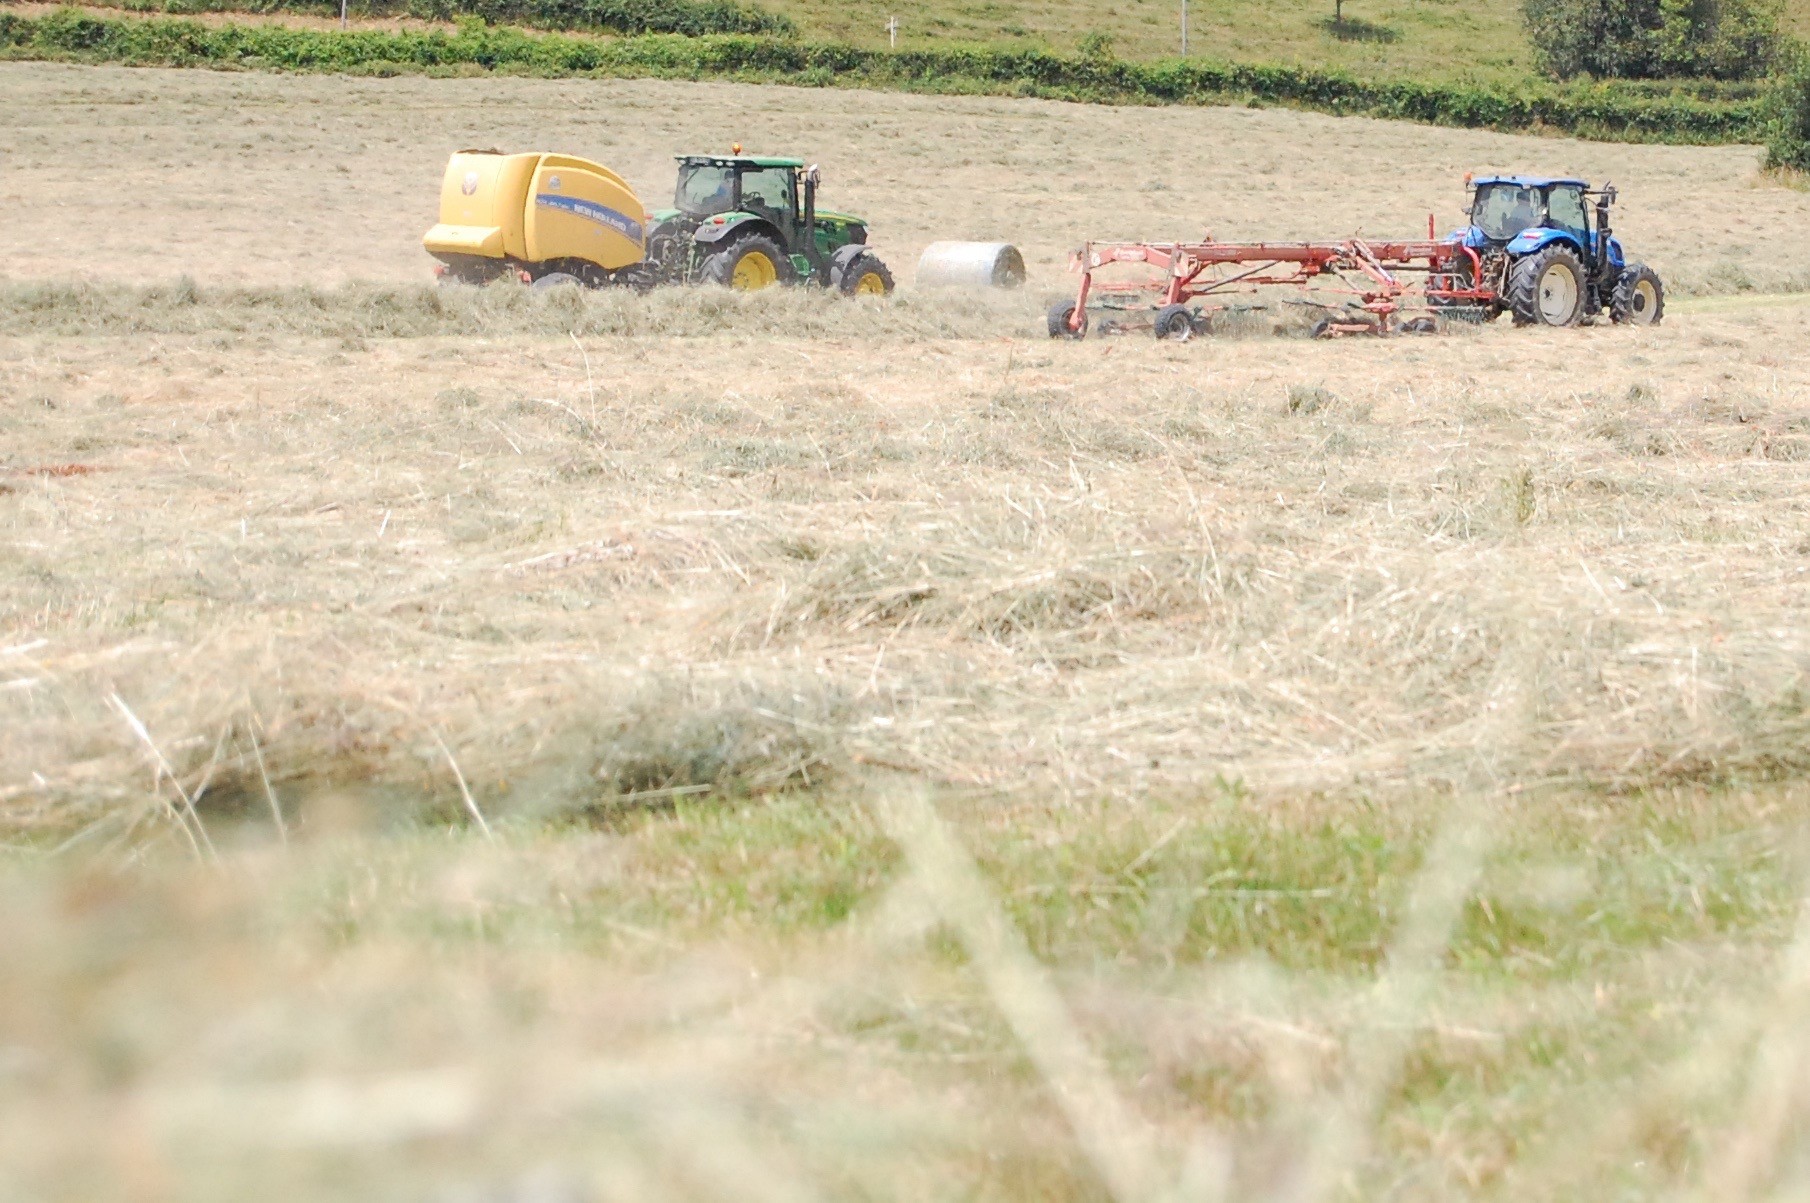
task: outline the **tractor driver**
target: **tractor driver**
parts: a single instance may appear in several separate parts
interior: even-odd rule
[[[1513,229],[1520,230],[1537,226],[1541,220],[1534,193],[1527,189],[1517,189],[1511,213],[1511,224]]]
[[[696,214],[707,215],[729,211],[733,207],[734,187],[734,175],[731,169],[712,166],[699,166],[682,174],[679,186],[678,204],[683,209]]]

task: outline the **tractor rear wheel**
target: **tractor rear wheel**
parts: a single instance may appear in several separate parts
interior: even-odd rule
[[[1660,323],[1664,312],[1664,287],[1658,275],[1643,264],[1631,264],[1624,268],[1617,280],[1611,303],[1611,318],[1616,324],[1651,325]]]
[[[1051,338],[1078,340],[1085,338],[1088,328],[1088,319],[1086,311],[1082,310],[1077,314],[1075,301],[1058,301],[1048,310],[1048,333]],[[1072,329],[1070,325],[1071,320],[1077,320],[1077,326]]]
[[[1517,325],[1537,324],[1558,327],[1575,326],[1583,315],[1585,296],[1585,276],[1581,262],[1572,250],[1562,245],[1553,245],[1516,263],[1510,270],[1505,298]]]
[[[889,270],[876,254],[865,252],[850,259],[840,270],[832,282],[841,293],[848,296],[860,296],[864,295],[887,296],[894,291],[894,280]]]
[[[749,234],[732,242],[729,246],[709,256],[704,262],[700,274],[704,282],[726,286],[737,291],[758,291],[777,284],[790,282],[792,273],[790,260],[775,240],[762,234]]]

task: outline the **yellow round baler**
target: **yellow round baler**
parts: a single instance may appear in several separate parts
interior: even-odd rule
[[[478,284],[514,271],[532,283],[641,283],[649,214],[629,185],[613,171],[589,160],[563,154],[465,150],[451,156],[442,181],[439,221],[424,237],[424,248],[439,261],[438,275]]]

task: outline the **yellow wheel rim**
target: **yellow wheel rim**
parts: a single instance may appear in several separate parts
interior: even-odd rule
[[[757,250],[749,250],[736,264],[732,272],[731,287],[737,290],[749,291],[767,288],[777,282],[778,275],[776,266],[766,254]]]
[[[856,282],[855,293],[859,295],[885,295],[886,290],[884,280],[877,272],[867,272],[860,276]]]

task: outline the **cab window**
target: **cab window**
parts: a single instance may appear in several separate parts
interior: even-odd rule
[[[1581,189],[1575,186],[1562,186],[1551,189],[1548,200],[1548,224],[1553,228],[1571,232],[1581,237],[1587,233],[1586,211]]]
[[[691,215],[704,216],[730,211],[733,198],[733,170],[727,167],[707,164],[690,164],[682,167],[677,184],[676,207]]]
[[[1505,242],[1529,227],[1539,225],[1543,216],[1542,200],[1537,190],[1512,184],[1501,183],[1479,187],[1473,205],[1473,222],[1489,239]]]
[[[744,209],[777,217],[791,217],[795,212],[793,171],[788,168],[759,168],[743,170],[741,181],[741,204]]]

